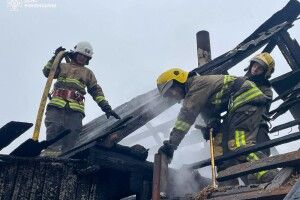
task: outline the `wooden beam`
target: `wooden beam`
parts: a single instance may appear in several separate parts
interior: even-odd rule
[[[269,29],[262,33],[254,39],[240,44],[234,49],[224,55],[224,54],[208,63],[199,68],[197,68],[191,71],[192,74],[218,74],[226,72],[227,70],[231,68],[242,60],[246,58],[253,53],[259,49],[270,41],[272,37],[276,37],[278,33],[291,27],[290,23],[285,22],[281,24],[280,24]]]
[[[130,146],[131,145],[135,144],[140,140],[150,137],[154,137],[154,135],[155,133],[157,137],[158,135],[158,133],[162,133],[165,135],[170,133],[170,131],[171,127],[175,124],[175,120],[171,120],[153,127],[154,128],[150,129],[147,130],[134,135],[131,135],[127,137],[122,140],[122,143]],[[160,144],[161,146],[161,143]]]
[[[281,33],[280,38],[286,47],[289,52],[290,57],[292,58],[296,65],[295,64],[296,69],[300,69],[300,47],[297,41],[297,40],[291,38],[288,32],[286,31]]]
[[[296,132],[296,133],[291,134],[262,143],[256,145],[251,147],[240,149],[234,152],[230,152],[225,154],[221,156],[216,157],[215,160],[216,164],[220,163],[220,162],[234,158],[242,155],[246,155],[252,152],[254,152],[262,150],[268,148],[286,143],[300,139],[300,132]],[[195,169],[211,165],[210,164],[210,159],[206,159],[199,162],[194,163],[182,166],[185,167]]]
[[[294,184],[292,188],[283,200],[295,200],[300,198],[300,180],[299,178],[295,184]]]
[[[155,200],[159,200],[162,198],[160,197],[165,197],[167,196],[168,180],[168,160],[166,156],[166,155],[158,153],[156,154],[155,154],[153,174],[152,194],[152,199]]]
[[[236,165],[228,168],[218,173],[218,176],[217,180],[219,181],[223,181],[243,176],[252,173],[258,172],[263,170],[267,170],[282,167],[289,167],[298,165],[300,162],[300,151],[296,151],[284,154],[265,158],[263,158],[257,161],[252,162],[248,162]]]
[[[0,128],[0,150],[7,146],[13,141],[25,132],[30,128],[31,128],[33,124],[32,123],[20,122],[12,121]]]
[[[285,168],[281,169],[274,179],[272,181],[266,188],[268,190],[273,190],[278,188],[282,186],[291,176],[294,171],[294,168],[290,167]]]
[[[241,193],[237,193],[229,195],[226,195],[226,192],[222,193],[218,193],[219,196],[215,198],[213,193],[212,198],[209,198],[209,200],[243,200],[245,199],[250,200],[254,200],[258,199],[263,200],[282,200],[285,195],[291,190],[291,186],[285,186],[287,187],[280,188],[272,191],[261,189],[262,190],[257,190],[251,191],[251,190],[247,192],[245,191]]]
[[[262,52],[266,52],[271,53],[273,51],[277,44],[277,41],[274,39],[272,39],[263,50]]]
[[[272,128],[269,132],[270,133],[278,132],[278,131],[289,128],[293,126],[300,125],[300,119],[297,119],[283,124],[281,124]]]
[[[159,154],[155,154],[154,161],[153,175],[152,188],[152,200],[160,200],[160,185],[161,169],[161,155]]]
[[[101,147],[95,146],[84,152],[84,155],[90,164],[92,166],[96,166],[100,167],[100,169],[106,168],[120,170],[118,171],[134,172],[138,171],[143,174],[146,180],[152,180],[153,163],[146,161],[142,161],[135,159],[130,156],[121,154],[122,153],[113,152],[108,149],[105,149]]]
[[[295,59],[291,53],[289,48],[286,43],[284,39],[288,33],[286,32],[288,31],[285,31],[281,33],[278,38],[279,38],[277,42],[277,44],[280,50],[287,62],[291,68],[292,70],[296,70],[300,68],[297,63]]]

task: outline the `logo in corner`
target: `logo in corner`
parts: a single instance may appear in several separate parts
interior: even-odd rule
[[[11,11],[18,11],[23,5],[23,4],[22,0],[7,0],[7,6],[10,12]]]

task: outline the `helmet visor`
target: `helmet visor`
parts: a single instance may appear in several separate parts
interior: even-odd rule
[[[160,92],[162,96],[166,96],[165,95],[169,89],[173,86],[174,82],[175,81],[171,80],[163,84],[160,84],[157,86],[159,91]]]

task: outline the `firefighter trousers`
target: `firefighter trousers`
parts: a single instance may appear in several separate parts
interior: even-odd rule
[[[74,146],[76,141],[79,136],[80,131],[82,127],[82,121],[83,117],[82,113],[75,111],[72,110],[66,107],[64,108],[59,108],[52,106],[48,106],[47,108],[45,121],[46,131],[46,140],[49,140],[54,138],[60,133],[64,130],[69,129],[71,130],[71,133],[67,136],[62,139],[49,147],[48,147],[47,151],[54,154],[62,152],[69,148]],[[57,156],[53,155],[53,158]]]
[[[224,133],[217,137],[222,137],[216,145],[222,146],[222,150],[224,153],[228,151],[234,151],[238,149],[243,148],[249,147],[254,145],[257,143],[259,128],[260,130],[260,124],[262,120],[262,115],[264,111],[263,107],[251,105],[244,105],[233,112],[224,119],[222,131]],[[256,161],[268,156],[265,152],[261,151],[257,151],[259,152],[254,152],[247,155],[238,157],[235,161],[231,160],[229,164],[227,162],[225,168],[234,165],[238,163],[251,162]],[[256,178],[256,183],[261,183],[268,182],[273,179],[275,175],[274,170],[265,170],[259,172],[252,175]],[[249,182],[253,183],[253,180],[249,181]],[[225,167],[220,166],[221,169]]]

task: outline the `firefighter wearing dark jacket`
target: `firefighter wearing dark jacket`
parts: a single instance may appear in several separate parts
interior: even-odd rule
[[[233,151],[242,148],[248,147],[255,144],[258,127],[262,117],[263,109],[262,105],[266,104],[267,98],[256,86],[253,82],[233,76],[227,75],[216,75],[196,76],[188,78],[188,73],[180,69],[174,68],[163,73],[158,77],[157,82],[158,89],[162,96],[175,99],[179,101],[183,99],[182,107],[176,121],[175,125],[170,134],[170,140],[164,141],[164,145],[158,150],[171,159],[174,153],[181,141],[194,123],[200,112],[206,116],[205,119],[212,119],[217,117],[224,112],[228,112],[228,120],[232,123],[228,130],[228,148]],[[252,153],[244,157],[239,157],[239,162],[250,162],[263,157],[261,152]],[[268,172],[263,174],[261,173],[258,178],[263,181],[262,177]],[[211,122],[211,128],[215,129],[214,124]],[[251,124],[248,119],[251,118]],[[244,123],[246,121],[249,123]]]
[[[46,136],[47,140],[54,138],[60,132],[65,129],[71,129],[72,133],[63,139],[50,147],[44,152],[44,155],[56,157],[62,150],[75,144],[76,139],[82,126],[82,120],[85,115],[84,108],[84,102],[86,91],[90,94],[108,118],[112,116],[119,120],[120,118],[112,109],[105,97],[101,87],[98,83],[93,72],[84,65],[88,65],[90,59],[92,58],[93,52],[92,46],[87,42],[79,42],[74,48],[74,50],[66,54],[71,59],[71,63],[61,63],[58,67],[54,77],[58,80],[55,82],[53,91],[51,95],[51,99],[47,106],[45,122],[46,129]],[[48,77],[51,67],[56,55],[61,51],[66,49],[60,47],[55,51],[54,55],[43,68],[43,72],[46,77]]]
[[[243,78],[249,80],[255,83],[258,88],[263,92],[266,97],[266,103],[260,106],[264,109],[263,114],[266,114],[269,110],[273,96],[273,94],[269,80],[269,79],[274,71],[275,63],[273,57],[268,53],[264,52],[257,55],[250,60],[250,64],[245,70],[247,72]],[[214,139],[215,156],[221,156],[224,152],[228,151],[227,142],[228,144],[228,135],[222,134],[228,132],[228,126],[230,126],[227,121],[229,118],[224,117],[221,130],[216,135]],[[268,134],[269,128],[267,122],[263,117],[260,123],[257,133],[256,139],[256,143],[261,143],[270,140]],[[245,184],[260,183],[257,179],[258,174],[254,174],[254,177],[252,174],[247,177],[249,178],[241,177]],[[233,164],[237,163],[231,160],[218,165],[218,171],[222,171]],[[264,178],[265,180],[269,180],[273,179],[276,173],[276,170],[271,170]],[[224,185],[237,185],[239,180],[234,179],[221,183]],[[264,149],[262,157],[269,156],[270,154],[270,149]],[[244,123],[250,123],[246,121],[253,120],[250,116]],[[214,119],[220,124],[221,124],[218,119]],[[205,139],[209,140],[207,134]],[[255,115],[252,117],[256,117]],[[205,131],[202,132],[205,133]]]

